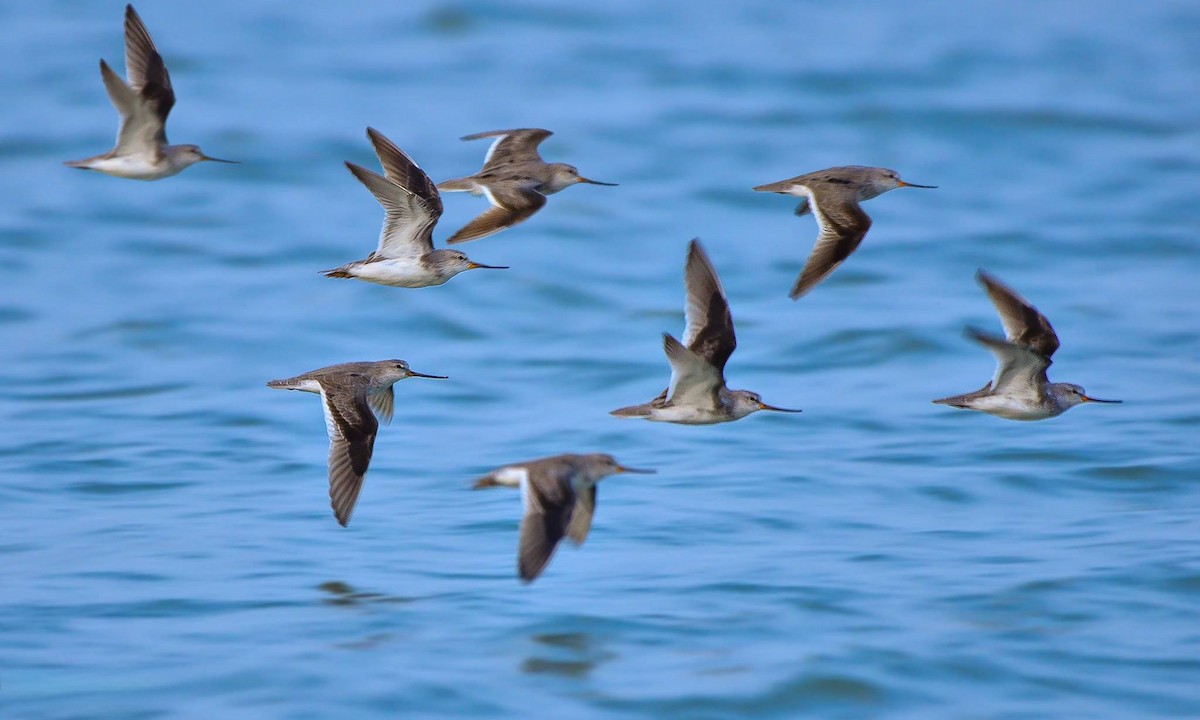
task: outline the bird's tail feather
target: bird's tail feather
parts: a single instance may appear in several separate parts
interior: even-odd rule
[[[949,405],[955,407],[966,409],[971,409],[971,402],[977,398],[986,394],[991,390],[991,381],[989,380],[983,387],[976,391],[942,398],[933,400],[932,403],[937,404]]]
[[[619,417],[648,417],[651,413],[651,407],[648,403],[642,405],[630,406],[617,409],[610,412],[611,415]]]
[[[753,191],[762,192],[770,192],[783,194],[787,194],[795,185],[789,180],[785,180],[772,183],[756,186],[752,188]]]
[[[957,395],[938,399],[932,400],[932,404],[937,404],[948,405],[961,408],[965,408],[967,407],[964,403],[966,396],[964,395]]]
[[[476,182],[469,177],[464,177],[445,181],[441,183],[437,184],[437,189],[442,192],[476,192]]]
[[[494,472],[477,479],[471,489],[481,489],[500,486],[500,483],[496,480]]]

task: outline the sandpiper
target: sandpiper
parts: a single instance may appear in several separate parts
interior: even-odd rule
[[[789,295],[793,299],[797,299],[821,282],[855,251],[870,227],[871,219],[860,207],[860,203],[899,187],[932,188],[937,186],[919,185],[902,181],[895,171],[883,168],[859,166],[844,166],[825,169],[778,182],[757,186],[752,190],[804,197],[794,212],[798,217],[812,211],[818,223],[819,234],[814,247]]]
[[[116,146],[107,153],[84,159],[64,162],[66,166],[95,171],[114,176],[148,181],[169,177],[198,162],[209,161],[228,163],[237,162],[206,156],[197,145],[168,145],[164,125],[176,99],[167,69],[148,32],[132,5],[127,5],[125,15],[125,35],[127,84],[102,58],[100,65],[101,75],[111,101],[121,117]]]
[[[503,466],[480,478],[474,485],[475,489],[500,486],[521,488],[524,511],[519,533],[518,566],[519,577],[526,583],[532,582],[544,569],[564,535],[578,545],[582,545],[589,531],[595,510],[597,495],[596,483],[606,476],[618,473],[653,474],[654,470],[639,469],[622,466],[610,454],[566,454]]]
[[[965,334],[991,351],[998,361],[994,378],[978,391],[934,400],[933,403],[980,411],[1006,419],[1030,421],[1054,417],[1079,404],[1087,402],[1118,403],[1123,401],[1101,399],[1088,396],[1082,387],[1068,383],[1050,383],[1046,372],[1051,363],[1051,357],[1059,346],[1059,340],[1047,318],[1025,299],[991,275],[979,269],[975,277],[985,288],[1002,321],[1006,337],[1002,338],[968,327]]]
[[[450,237],[447,242],[452,244],[486,237],[525,221],[545,205],[547,196],[579,183],[612,186],[617,184],[596,181],[580,176],[576,168],[564,163],[545,163],[538,153],[537,146],[553,133],[549,130],[529,128],[489,131],[461,137],[465,141],[493,137],[497,138],[488,151],[481,171],[471,176],[444,181],[436,186],[443,192],[467,192],[486,195],[492,206]]]
[[[508,269],[503,266],[490,266],[471,261],[464,253],[454,250],[433,248],[432,233],[443,209],[439,193],[428,175],[391,141],[373,128],[367,128],[367,134],[373,145],[384,171],[385,177],[348,161],[344,163],[352,174],[370,190],[386,211],[377,249],[364,260],[355,261],[330,270],[322,271],[326,277],[355,278],[388,286],[417,288],[441,285],[459,273],[473,269]]]
[[[614,410],[611,414],[621,417],[640,417],[648,420],[686,424],[711,424],[736,420],[759,410],[796,413],[801,411],[766,405],[757,393],[745,390],[728,390],[724,376],[724,366],[736,347],[734,327],[726,297],[710,260],[697,239],[690,243],[685,273],[686,295],[685,315],[686,325],[683,344],[667,333],[663,334],[664,348],[672,370],[669,388],[649,403]]]
[[[388,424],[393,416],[394,398],[393,383],[409,377],[446,379],[445,376],[428,375],[411,370],[405,360],[342,363],[314,370],[292,378],[268,381],[267,387],[316,393],[321,395],[330,448],[328,458],[331,506],[338,524],[346,526],[357,501],[372,454],[379,423],[375,413]]]

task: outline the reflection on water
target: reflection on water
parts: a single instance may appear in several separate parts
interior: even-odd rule
[[[615,658],[616,654],[603,649],[603,643],[590,633],[572,632],[574,633],[541,633],[530,636],[531,641],[539,647],[522,662],[521,669],[524,673],[537,674],[548,674],[576,678],[584,677],[590,673],[599,665]]]
[[[317,588],[330,596],[320,599],[323,604],[338,606],[356,606],[376,604],[405,604],[414,602],[419,598],[387,595],[379,593],[358,591],[348,584],[338,581],[328,581],[319,585]]]

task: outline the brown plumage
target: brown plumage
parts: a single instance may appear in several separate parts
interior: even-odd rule
[[[483,238],[525,221],[546,204],[546,197],[574,184],[581,183],[612,186],[616,184],[595,181],[582,177],[573,166],[562,163],[545,163],[537,149],[541,142],[551,135],[551,131],[535,128],[525,128],[482,132],[462,137],[464,141],[497,137],[487,154],[482,169],[474,175],[445,181],[436,186],[443,192],[467,192],[486,195],[492,206],[455,233],[446,241],[451,244]]]
[[[819,233],[813,249],[789,294],[792,299],[798,299],[826,278],[857,249],[871,226],[871,219],[860,207],[859,203],[899,187],[935,188],[901,181],[896,171],[884,168],[857,166],[841,166],[805,174],[786,180],[754,187],[755,191],[776,193],[804,197],[795,210],[797,217],[813,212],[819,227]]]
[[[391,422],[394,406],[393,383],[408,377],[446,378],[412,371],[402,359],[384,361],[343,363],[314,370],[291,378],[268,381],[268,387],[316,393],[321,396],[330,445],[328,458],[329,476],[329,494],[334,516],[339,524],[346,526],[357,502],[372,455],[378,427],[376,413],[386,422]]]
[[[531,582],[541,574],[564,536],[580,546],[588,535],[596,508],[597,494],[596,484],[602,478],[615,473],[653,473],[653,470],[644,470],[622,466],[610,455],[597,453],[584,455],[566,454],[503,466],[478,479],[474,485],[475,489],[495,487],[519,487],[522,493],[524,512],[519,531],[518,558],[518,576],[526,583]]]

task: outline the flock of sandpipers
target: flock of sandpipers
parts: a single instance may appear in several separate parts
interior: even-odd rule
[[[439,192],[466,192],[487,197],[491,206],[446,241],[451,244],[483,238],[527,220],[548,202],[546,197],[575,184],[614,185],[584,178],[571,164],[543,162],[537,148],[552,132],[541,129],[501,130],[468,135],[463,140],[495,138],[478,173],[437,184],[401,149],[373,128],[366,129],[384,174],[347,162],[348,170],[369,189],[386,211],[377,248],[365,258],[324,272],[326,276],[411,288],[441,285],[463,271],[480,268],[505,269],[473,262],[461,251],[433,248],[432,232],[443,210]],[[664,332],[663,347],[671,368],[669,386],[651,401],[611,411],[615,416],[684,424],[710,424],[737,420],[757,411],[800,412],[766,404],[756,392],[727,389],[723,368],[737,345],[731,313],[716,271],[698,239],[690,243],[685,267],[686,325],[682,342]],[[982,270],[976,274],[1001,317],[1004,337],[968,328],[965,334],[991,351],[998,361],[994,377],[978,391],[932,401],[1016,420],[1045,420],[1084,402],[1118,403],[1089,397],[1079,385],[1048,382],[1046,371],[1060,342],[1046,317],[1012,289]],[[154,180],[169,177],[200,161],[233,162],[207,156],[195,145],[168,145],[164,125],[176,99],[164,62],[136,11],[128,4],[125,15],[126,79],[122,79],[101,59],[100,72],[109,96],[121,117],[116,146],[108,153],[64,164],[123,178]],[[404,360],[341,363],[266,384],[270,387],[320,394],[330,443],[328,460],[331,504],[336,520],[345,527],[356,504],[372,454],[380,419],[392,420],[395,382],[408,377],[446,378],[412,371]],[[476,482],[475,487],[520,487],[525,508],[519,538],[518,573],[526,583],[538,577],[564,535],[580,545],[587,536],[595,509],[597,481],[610,474],[655,472],[626,467],[607,454],[567,454],[499,467]],[[861,243],[872,222],[859,203],[899,187],[933,188],[905,182],[893,170],[844,165],[753,188],[802,198],[795,215],[814,214],[819,230],[816,243],[789,295],[795,300],[827,278]]]

